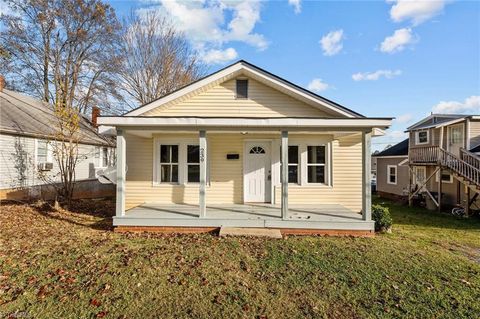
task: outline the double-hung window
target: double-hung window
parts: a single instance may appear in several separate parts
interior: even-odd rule
[[[187,182],[192,183],[198,183],[200,180],[200,149],[199,145],[187,145]]]
[[[37,143],[37,162],[40,163],[48,162],[49,158],[48,153],[48,142],[45,140],[38,140]]]
[[[299,147],[295,145],[291,145],[293,146],[288,146],[288,182],[291,183],[298,183],[299,179],[298,177],[299,175]]]
[[[427,130],[425,131],[417,131],[416,134],[416,144],[428,144],[429,142],[429,131]]]
[[[319,145],[317,146],[307,146],[307,179],[308,183],[313,183],[326,184],[326,145]]]
[[[387,168],[387,183],[390,184],[396,185],[397,183],[397,166],[395,165],[388,165]]]
[[[96,163],[97,167],[108,167],[109,164],[108,149],[107,147],[96,147],[95,150],[95,155]]]
[[[178,145],[166,145],[162,144],[160,147],[160,183],[178,183],[179,159],[179,149]]]

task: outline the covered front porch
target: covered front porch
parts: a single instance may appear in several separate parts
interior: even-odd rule
[[[285,233],[303,233],[341,232],[364,235],[372,234],[375,226],[371,219],[370,168],[371,136],[375,134],[375,127],[383,126],[384,120],[353,119],[234,119],[196,119],[180,118],[170,119],[156,118],[139,119],[116,126],[117,144],[117,213],[113,221],[118,230],[160,230],[168,228],[172,232],[181,229],[193,230],[224,227],[276,228]]]
[[[207,205],[205,217],[201,217],[199,206],[192,204],[166,204],[146,203],[126,211],[125,215],[114,217],[114,226],[133,230],[139,226],[141,231],[146,227],[175,227],[202,228],[206,229],[226,227],[271,228],[279,229],[286,233],[297,233],[301,230],[310,230],[314,233],[318,233],[318,230],[338,231],[341,233],[347,231],[357,231],[363,235],[368,235],[373,229],[374,225],[372,221],[363,219],[362,214],[356,213],[340,205],[332,204],[302,205],[294,205],[290,207],[287,216],[282,217],[281,206],[270,204],[241,204]]]

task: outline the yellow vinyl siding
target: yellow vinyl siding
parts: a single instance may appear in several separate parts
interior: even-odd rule
[[[182,98],[178,101],[172,102],[154,109],[142,114],[144,116],[191,116],[214,117],[334,117],[328,113],[302,102],[252,79],[249,78],[248,99],[235,99],[235,92],[236,81],[234,79],[222,83],[206,90],[206,91]]]
[[[325,186],[289,186],[289,191],[288,196],[289,200],[289,204],[295,205],[308,204],[339,204],[358,213],[361,209],[362,179],[362,158],[361,135],[356,135],[342,138],[333,141],[332,145],[333,159],[333,183],[331,187]],[[281,199],[281,186],[275,187],[276,198]]]
[[[289,186],[289,202],[295,205],[320,203],[325,204],[339,204],[355,211],[361,211],[361,134],[345,137],[333,141],[332,146],[333,166],[333,186]],[[198,184],[153,186],[153,138],[142,138],[126,134],[127,154],[126,209],[146,203],[160,203],[164,204],[177,203],[198,204]],[[207,135],[209,163],[209,184],[206,191],[207,204],[220,204],[243,203],[243,156],[244,140],[273,138],[278,139],[279,135],[250,134],[246,137],[239,134],[224,134],[212,133]],[[237,160],[226,160],[226,153],[238,153],[241,157]],[[279,203],[281,194],[279,184],[275,188],[277,203]],[[164,134],[167,139],[180,135]],[[302,137],[294,134],[289,134],[292,139]],[[195,135],[181,135],[181,137],[198,137]]]

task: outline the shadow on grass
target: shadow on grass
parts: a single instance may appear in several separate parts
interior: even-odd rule
[[[75,200],[69,205],[62,206],[61,210],[55,210],[53,202],[42,202],[32,203],[30,206],[38,213],[43,216],[51,219],[97,230],[109,231],[113,230],[112,221],[115,209],[115,203],[110,200]]]
[[[374,204],[379,204],[388,207],[390,210],[394,224],[411,225],[422,227],[429,227],[460,230],[469,230],[476,229],[480,230],[480,219],[478,214],[467,218],[462,218],[451,215],[449,211],[445,212],[430,211],[421,207],[410,207],[396,203],[390,200],[376,197],[374,200]]]

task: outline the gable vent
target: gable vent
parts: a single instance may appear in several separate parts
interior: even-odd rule
[[[236,82],[236,98],[239,99],[247,99],[248,97],[248,80],[246,79],[237,79]]]

